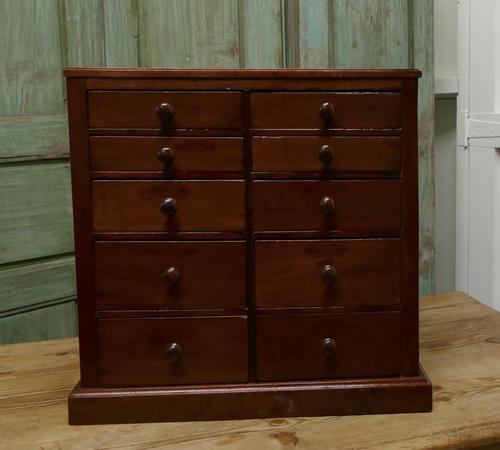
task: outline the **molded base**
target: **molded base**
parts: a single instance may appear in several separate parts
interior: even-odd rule
[[[91,424],[240,419],[309,416],[426,412],[432,411],[432,385],[422,370],[419,376],[407,377],[283,383],[259,383],[193,386],[110,388],[82,388],[78,384],[70,394],[68,400],[70,424]]]

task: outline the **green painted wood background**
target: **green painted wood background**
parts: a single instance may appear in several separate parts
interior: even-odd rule
[[[425,72],[420,84],[419,110],[420,128],[419,150],[420,156],[421,294],[433,293],[434,242],[433,73],[433,0],[0,0],[0,342],[14,342],[67,336],[76,334],[74,267],[65,93],[62,69],[67,66],[147,67],[312,67],[420,68]]]

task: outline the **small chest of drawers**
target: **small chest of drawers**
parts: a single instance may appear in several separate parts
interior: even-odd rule
[[[432,386],[418,365],[418,235],[417,70],[169,70],[67,69],[77,277],[81,381],[69,396],[69,420],[75,424],[222,419],[430,411]]]

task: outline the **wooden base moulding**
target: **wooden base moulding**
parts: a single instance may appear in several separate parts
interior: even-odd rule
[[[83,388],[78,384],[69,396],[69,423],[73,425],[178,421],[219,420],[267,418],[285,417],[377,414],[425,412],[432,411],[432,386],[425,373],[421,370],[417,377],[378,378],[292,383],[259,383],[191,386],[116,388]]]

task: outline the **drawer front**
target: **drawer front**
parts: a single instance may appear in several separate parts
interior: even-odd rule
[[[264,381],[298,380],[387,376],[399,374],[401,365],[400,318],[397,312],[380,313],[279,316],[258,316],[256,333],[257,347],[257,380]]]
[[[360,232],[366,233],[399,232],[401,222],[401,183],[397,180],[371,181],[253,181],[254,227],[255,231],[317,231]]]
[[[105,386],[131,386],[177,384],[242,382],[247,380],[247,332],[246,317],[202,317],[197,318],[104,319],[98,320],[100,385]]]
[[[367,129],[400,128],[401,124],[400,111],[400,93],[365,93],[361,92],[343,93],[313,93],[260,92],[251,94],[251,128],[307,129],[336,128],[363,128]],[[327,113],[320,111],[325,103],[334,109],[326,109]]]
[[[93,181],[92,186],[94,231],[101,232],[194,231],[244,231],[244,181]]]
[[[125,308],[130,309],[152,308],[159,309],[180,309],[245,308],[245,242],[95,242],[95,275],[97,307],[101,309]]]
[[[401,158],[400,137],[395,137],[254,137],[252,141],[253,167],[253,172],[321,172],[325,174],[339,172],[400,172]]]
[[[400,267],[401,241],[397,239],[362,240],[292,241],[257,241],[255,247],[256,307],[284,307],[385,305],[400,303]]]
[[[245,308],[245,242],[228,242],[95,242],[95,268],[96,302],[99,309],[125,308],[130,309],[152,308],[159,309],[182,309]]]
[[[89,91],[89,127],[94,128],[160,128],[187,129],[191,128],[240,129],[242,125],[241,96],[240,92],[190,92],[146,91]],[[161,119],[157,114],[156,108],[163,103],[170,104],[173,115],[171,120]]]
[[[174,176],[179,172],[230,172],[243,174],[243,138],[177,137],[173,138],[151,137],[100,137],[94,136],[89,139],[91,170],[96,171],[113,171],[136,172],[141,171],[162,173],[165,177]]]

